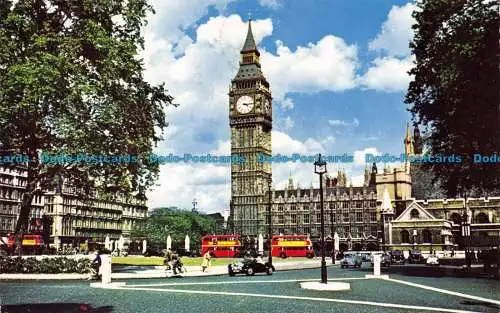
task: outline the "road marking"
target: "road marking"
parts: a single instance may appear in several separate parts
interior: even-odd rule
[[[109,289],[130,290],[155,291],[161,292],[178,293],[200,294],[233,296],[254,297],[263,298],[286,299],[331,302],[351,304],[367,305],[372,306],[395,308],[411,309],[421,311],[423,310],[428,311],[449,312],[456,313],[479,313],[477,312],[442,308],[418,306],[407,305],[387,303],[380,303],[367,301],[347,300],[324,298],[310,297],[288,296],[279,295],[259,294],[238,293],[228,292],[205,291],[193,290],[166,289],[154,288],[143,288],[135,287],[131,288],[125,287],[116,287],[110,286]]]
[[[320,281],[317,279],[300,279],[296,280],[267,280],[245,281],[233,281],[211,282],[204,282],[182,283],[169,283],[147,284],[143,284],[127,285],[127,287],[142,287],[147,286],[145,287],[156,286],[175,286],[198,285],[207,285],[230,284],[242,284],[265,283],[278,283],[297,282]],[[368,278],[360,277],[358,278],[342,278],[328,279],[328,281],[356,280],[365,280]]]
[[[438,292],[446,294],[458,296],[460,297],[472,299],[495,304],[500,305],[500,301],[480,297],[466,294],[447,290],[429,286],[419,284],[395,279],[387,278],[388,279],[383,279],[385,280],[403,284],[415,287],[424,289]]]

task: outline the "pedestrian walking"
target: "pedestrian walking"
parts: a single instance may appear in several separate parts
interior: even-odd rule
[[[202,268],[202,272],[206,272],[204,271],[211,266],[211,256],[210,251],[207,251],[203,256]]]
[[[92,272],[88,279],[90,280],[93,279],[98,279],[101,277],[100,274],[100,268],[102,264],[102,262],[99,249],[95,252],[95,256],[92,262]]]

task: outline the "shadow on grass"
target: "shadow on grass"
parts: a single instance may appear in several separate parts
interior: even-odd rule
[[[95,308],[88,304],[82,303],[32,303],[27,304],[3,305],[0,307],[2,308],[1,313],[24,313],[28,312],[33,313],[72,313],[76,312],[99,313],[106,313],[113,312],[113,306],[106,306]]]

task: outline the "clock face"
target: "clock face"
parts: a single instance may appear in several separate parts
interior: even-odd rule
[[[245,114],[250,112],[253,108],[254,104],[253,100],[250,96],[244,95],[246,96],[242,96],[237,100],[236,107],[237,111],[240,113]]]

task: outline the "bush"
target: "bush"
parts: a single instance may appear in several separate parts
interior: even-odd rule
[[[37,259],[33,257],[27,258],[25,259],[17,257],[13,258],[9,257],[0,257],[0,273],[45,273],[49,274],[64,273],[78,273],[82,274],[86,273],[90,273],[92,267],[92,263],[90,259],[86,258],[76,260],[64,257],[47,258]]]

